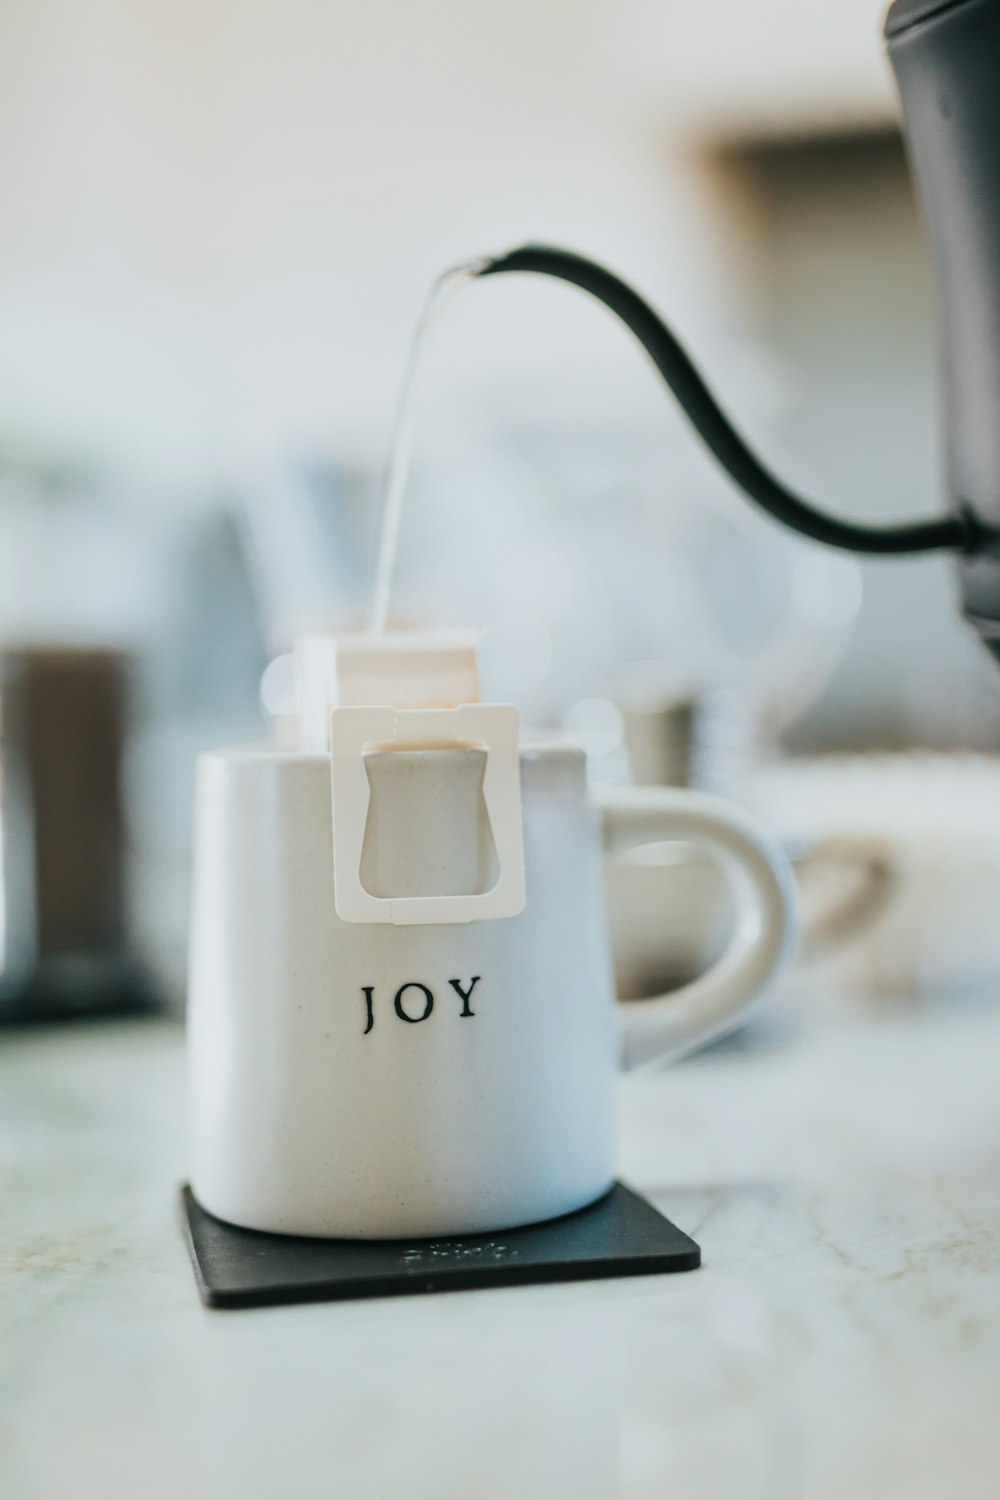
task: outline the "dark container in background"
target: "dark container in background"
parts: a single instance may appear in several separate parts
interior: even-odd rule
[[[116,650],[44,646],[0,651],[0,1019],[26,1020],[149,1007],[150,986],[132,952],[128,937],[126,847],[122,776],[127,717],[129,657]]]

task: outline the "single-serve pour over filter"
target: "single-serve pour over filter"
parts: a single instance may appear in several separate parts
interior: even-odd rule
[[[344,921],[401,925],[463,923],[517,915],[524,907],[525,891],[517,709],[511,705],[479,703],[479,674],[475,637],[465,634],[403,633],[354,637],[307,637],[299,648],[300,736],[303,750],[331,755],[334,889],[336,914]],[[489,890],[464,894],[384,896],[365,888],[360,873],[372,791],[365,757],[417,750],[481,751],[485,756],[482,796],[495,850],[499,875]]]

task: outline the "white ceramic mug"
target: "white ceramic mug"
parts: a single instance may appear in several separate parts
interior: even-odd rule
[[[204,755],[199,764],[189,1030],[193,1132],[193,1190],[204,1207],[224,1220],[255,1229],[307,1236],[401,1238],[501,1230],[563,1214],[599,1198],[614,1180],[617,1070],[680,1054],[729,1028],[780,969],[793,943],[793,885],[781,848],[740,812],[706,796],[668,788],[615,789],[594,802],[588,794],[583,753],[568,744],[540,742],[520,747],[526,901],[520,915],[448,925],[342,921],[334,907],[330,757],[255,747]],[[365,755],[371,798],[361,864],[361,885],[374,896],[451,896],[490,889],[496,858],[482,794],[485,754],[475,749],[438,749]],[[663,998],[616,1006],[602,887],[603,853],[673,839],[701,845],[731,876],[737,916],[729,948],[707,974]]]

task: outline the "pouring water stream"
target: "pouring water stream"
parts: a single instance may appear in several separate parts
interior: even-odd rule
[[[439,318],[446,303],[460,286],[478,275],[486,262],[482,259],[475,259],[450,268],[433,282],[418,319],[409,347],[395,410],[382,486],[382,510],[376,571],[366,633],[378,636],[385,632],[397,553],[403,505],[410,471],[418,379],[430,329]]]

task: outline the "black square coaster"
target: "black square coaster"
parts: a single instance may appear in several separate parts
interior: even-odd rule
[[[444,1239],[379,1241],[309,1239],[263,1233],[232,1226],[213,1217],[200,1206],[187,1185],[180,1190],[186,1233],[199,1291],[207,1306],[229,1308],[462,1290],[505,1285],[605,1278],[693,1270],[701,1264],[700,1247],[639,1195],[618,1182],[598,1203],[559,1219],[506,1232]]]

